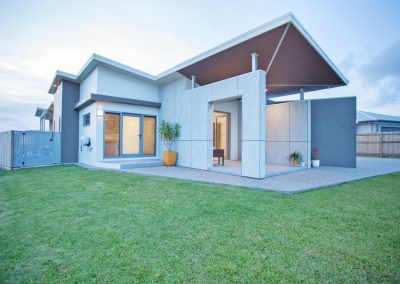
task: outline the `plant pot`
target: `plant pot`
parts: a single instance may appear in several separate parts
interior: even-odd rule
[[[313,160],[311,161],[312,167],[316,168],[320,166],[320,160]]]
[[[297,167],[298,164],[298,160],[296,160],[292,159],[291,162],[291,164],[293,167]]]
[[[177,152],[171,151],[164,151],[163,154],[163,161],[165,166],[174,166],[176,165],[177,157]]]

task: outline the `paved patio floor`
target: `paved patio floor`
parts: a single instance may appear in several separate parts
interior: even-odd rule
[[[208,171],[179,167],[159,167],[128,169],[122,171],[133,173],[153,176],[157,176],[204,182],[230,185],[253,188],[260,190],[281,192],[286,193],[295,193],[328,186],[370,177],[396,172],[400,172],[400,159],[378,158],[367,158],[361,157],[357,159],[357,168],[323,167],[311,169],[263,179],[255,179],[232,175]]]

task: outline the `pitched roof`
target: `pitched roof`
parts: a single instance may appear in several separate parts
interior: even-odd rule
[[[343,85],[347,85],[348,81],[345,77],[308,33],[292,13],[288,13],[251,30],[215,47],[177,65],[157,75],[152,75],[96,54],[92,55],[77,75],[70,74],[62,71],[57,71],[48,92],[54,94],[61,80],[66,80],[79,83],[93,70],[98,66],[104,66],[154,83],[160,85],[184,76],[188,77],[191,69],[198,70],[203,70],[204,64],[223,65],[219,62],[223,59],[227,61],[225,65],[232,61],[225,58],[228,51],[231,55],[235,53],[239,46],[244,50],[251,44],[263,46],[267,43],[273,47],[269,53],[263,58],[272,58],[277,42],[285,28],[290,26],[288,34],[293,34],[292,38],[299,38],[296,42],[302,45],[302,51],[305,56],[314,56],[311,63],[317,66],[321,66],[321,62],[327,66],[330,77],[326,85],[319,85],[314,82],[294,82],[292,89],[300,87],[305,87],[307,91],[317,89],[315,86],[322,86],[328,88]],[[310,70],[310,66],[304,66],[315,79],[321,70]],[[316,59],[315,55],[311,55],[307,48],[314,50],[317,57],[321,58],[320,62]],[[221,70],[214,70],[216,74],[212,79],[221,80],[218,76]],[[282,72],[281,67],[270,75],[273,76]],[[204,84],[210,83],[210,78],[204,78]],[[236,66],[237,71],[243,71],[243,66]],[[270,89],[279,88],[279,85],[274,85]],[[289,43],[285,44],[289,47],[294,45]],[[250,58],[250,54],[246,54],[242,55]],[[234,66],[230,66],[227,70],[232,70]],[[294,72],[299,75],[305,72]],[[283,82],[287,87],[289,86],[287,82]],[[288,50],[293,54],[293,50],[285,49]],[[299,43],[299,39],[305,42]],[[213,61],[216,58],[221,60]],[[301,78],[295,78],[301,81]],[[298,37],[295,33],[299,33]],[[250,62],[249,58],[246,62]],[[224,74],[227,76],[232,74]]]

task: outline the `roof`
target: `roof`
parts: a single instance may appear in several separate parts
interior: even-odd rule
[[[364,123],[369,122],[399,122],[400,124],[400,117],[374,113],[370,112],[361,111],[357,111],[357,123],[362,122]]]
[[[348,81],[345,77],[308,33],[292,13],[288,13],[234,38],[181,63],[157,75],[152,75],[96,54],[92,55],[76,76],[62,71],[57,71],[48,92],[54,94],[61,80],[66,80],[79,83],[93,70],[98,66],[104,66],[160,85],[184,76],[189,77],[195,74],[200,85],[207,84],[237,75],[246,73],[251,71],[250,54],[256,51],[260,54],[260,69],[269,70],[267,77],[267,82],[276,84],[267,84],[267,88],[274,92],[281,92],[284,84],[286,94],[297,92],[300,87],[308,91],[325,88],[347,85]],[[292,81],[287,82],[274,79],[285,77],[279,75],[283,72],[292,72],[293,76],[289,77]],[[308,62],[298,56],[294,56],[295,51],[304,56],[310,56]],[[297,58],[301,58],[297,64],[291,64]],[[293,69],[297,65],[305,70]],[[304,75],[312,79],[304,81]],[[293,46],[300,46],[294,50]]]

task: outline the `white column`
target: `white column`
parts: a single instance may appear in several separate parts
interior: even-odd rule
[[[258,54],[254,52],[254,53],[251,54],[252,60],[252,72],[256,71],[257,69],[258,71],[258,56],[259,56]]]
[[[193,90],[196,86],[196,75],[192,75],[191,78],[191,87]]]
[[[304,100],[304,90],[302,87],[300,90],[300,99],[301,101]]]

